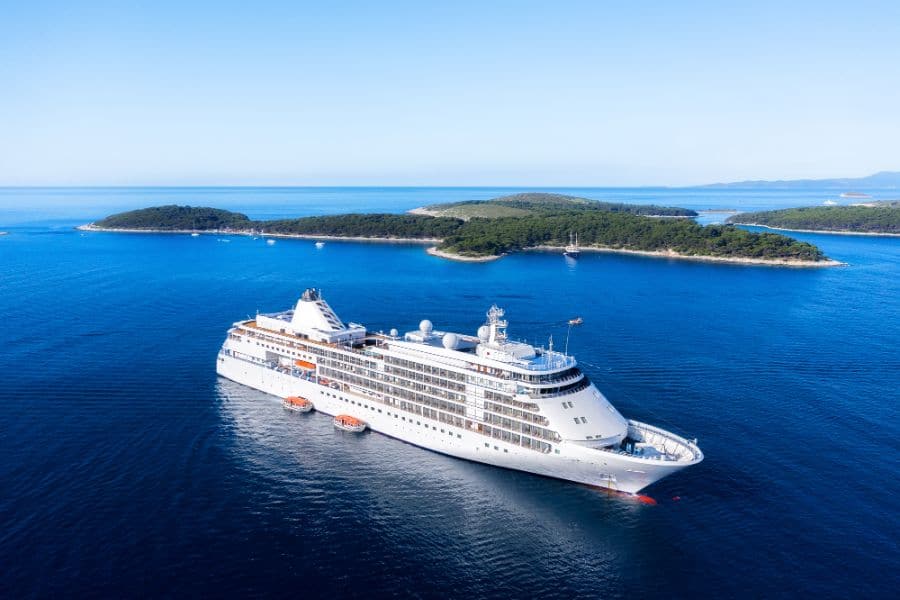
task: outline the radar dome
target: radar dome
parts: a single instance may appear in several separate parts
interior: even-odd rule
[[[433,330],[433,325],[430,320],[425,319],[420,322],[419,327],[420,332],[424,334],[430,334]]]
[[[478,337],[481,342],[485,342],[489,339],[490,331],[489,327],[487,325],[483,325],[478,328],[477,334]]]
[[[391,330],[390,328],[389,334],[391,337],[395,337],[395,338],[399,336],[399,333],[397,329],[396,328],[392,328]]]
[[[443,336],[442,341],[443,347],[447,349],[454,349],[458,346],[459,340],[457,334],[453,333],[448,333]]]

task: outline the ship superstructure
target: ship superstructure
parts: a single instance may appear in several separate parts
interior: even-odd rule
[[[317,411],[333,415],[350,415],[364,421],[371,429],[428,449],[462,458],[523,471],[634,493],[663,477],[704,458],[696,443],[656,427],[624,418],[580,370],[573,356],[508,339],[504,310],[492,305],[482,326],[472,335],[435,330],[431,322],[423,319],[416,331],[375,333],[358,324],[343,322],[315,288],[305,290],[293,309],[234,323],[217,357],[217,373],[227,378],[281,398],[300,397],[309,400]]]

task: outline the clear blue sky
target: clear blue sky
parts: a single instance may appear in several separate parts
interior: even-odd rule
[[[677,185],[752,178],[857,176],[900,167],[900,2],[742,2],[726,8],[720,2],[444,2],[165,2],[0,2],[0,185],[84,184],[513,185]]]

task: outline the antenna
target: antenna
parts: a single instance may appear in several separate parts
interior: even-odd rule
[[[564,354],[568,357],[568,349],[570,333],[572,329],[572,325],[570,322],[568,325],[566,339]]]

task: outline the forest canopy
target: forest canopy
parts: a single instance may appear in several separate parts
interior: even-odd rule
[[[889,233],[900,234],[900,202],[883,202],[865,206],[831,206],[809,207],[736,214],[728,219],[728,223],[755,224],[788,229],[793,229],[869,233]]]

